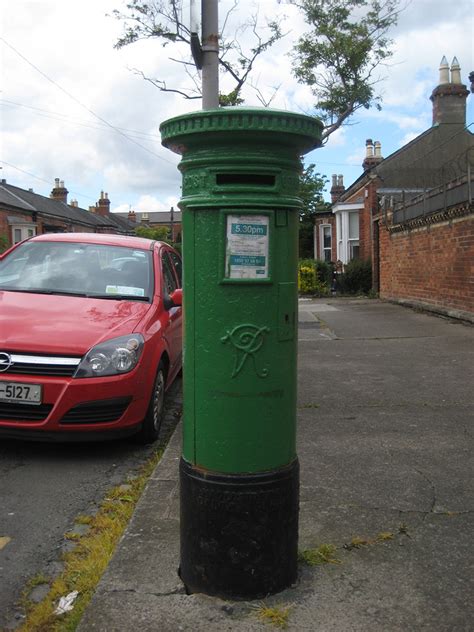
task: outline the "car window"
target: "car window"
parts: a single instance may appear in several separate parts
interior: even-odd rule
[[[180,257],[174,252],[169,250],[168,254],[171,260],[172,265],[175,271],[178,280],[179,286],[177,287],[182,287],[182,261]]]
[[[170,260],[166,252],[162,252],[162,261],[163,279],[165,292],[169,295],[178,287],[176,279],[174,275]]]
[[[30,242],[20,246],[0,262],[0,289],[35,292],[69,294],[105,298],[125,298],[131,300],[149,300],[152,295],[153,281],[152,260],[150,251],[119,246],[70,242]]]

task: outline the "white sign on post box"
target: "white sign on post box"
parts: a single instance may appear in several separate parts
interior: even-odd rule
[[[226,268],[225,277],[231,279],[250,279],[261,280],[269,278],[269,215],[227,215],[226,249]]]

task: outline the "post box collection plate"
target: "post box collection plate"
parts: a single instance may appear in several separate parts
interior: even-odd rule
[[[269,215],[227,215],[226,248],[225,277],[231,279],[255,279],[259,280],[268,279],[269,275]]]

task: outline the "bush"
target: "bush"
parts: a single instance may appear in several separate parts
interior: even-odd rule
[[[321,296],[325,296],[329,294],[329,284],[324,280],[322,280],[319,273],[318,262],[312,259],[303,259],[299,261],[298,272],[298,289],[303,294],[313,294]]]
[[[321,260],[315,260],[315,265],[317,272],[319,280],[324,283],[330,288],[332,283],[334,268],[334,264]]]
[[[338,282],[339,288],[343,293],[352,294],[360,294],[358,293],[368,294],[372,288],[372,268],[370,259],[366,260],[354,259],[345,266],[344,273],[338,276]]]
[[[9,248],[9,246],[8,239],[6,235],[0,235],[0,254],[2,253]]]

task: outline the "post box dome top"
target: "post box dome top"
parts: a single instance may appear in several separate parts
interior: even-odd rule
[[[163,145],[178,154],[183,154],[202,145],[224,142],[271,142],[292,147],[302,154],[320,146],[323,125],[319,119],[312,117],[287,111],[264,108],[250,108],[237,106],[193,112],[166,120],[159,126]]]

